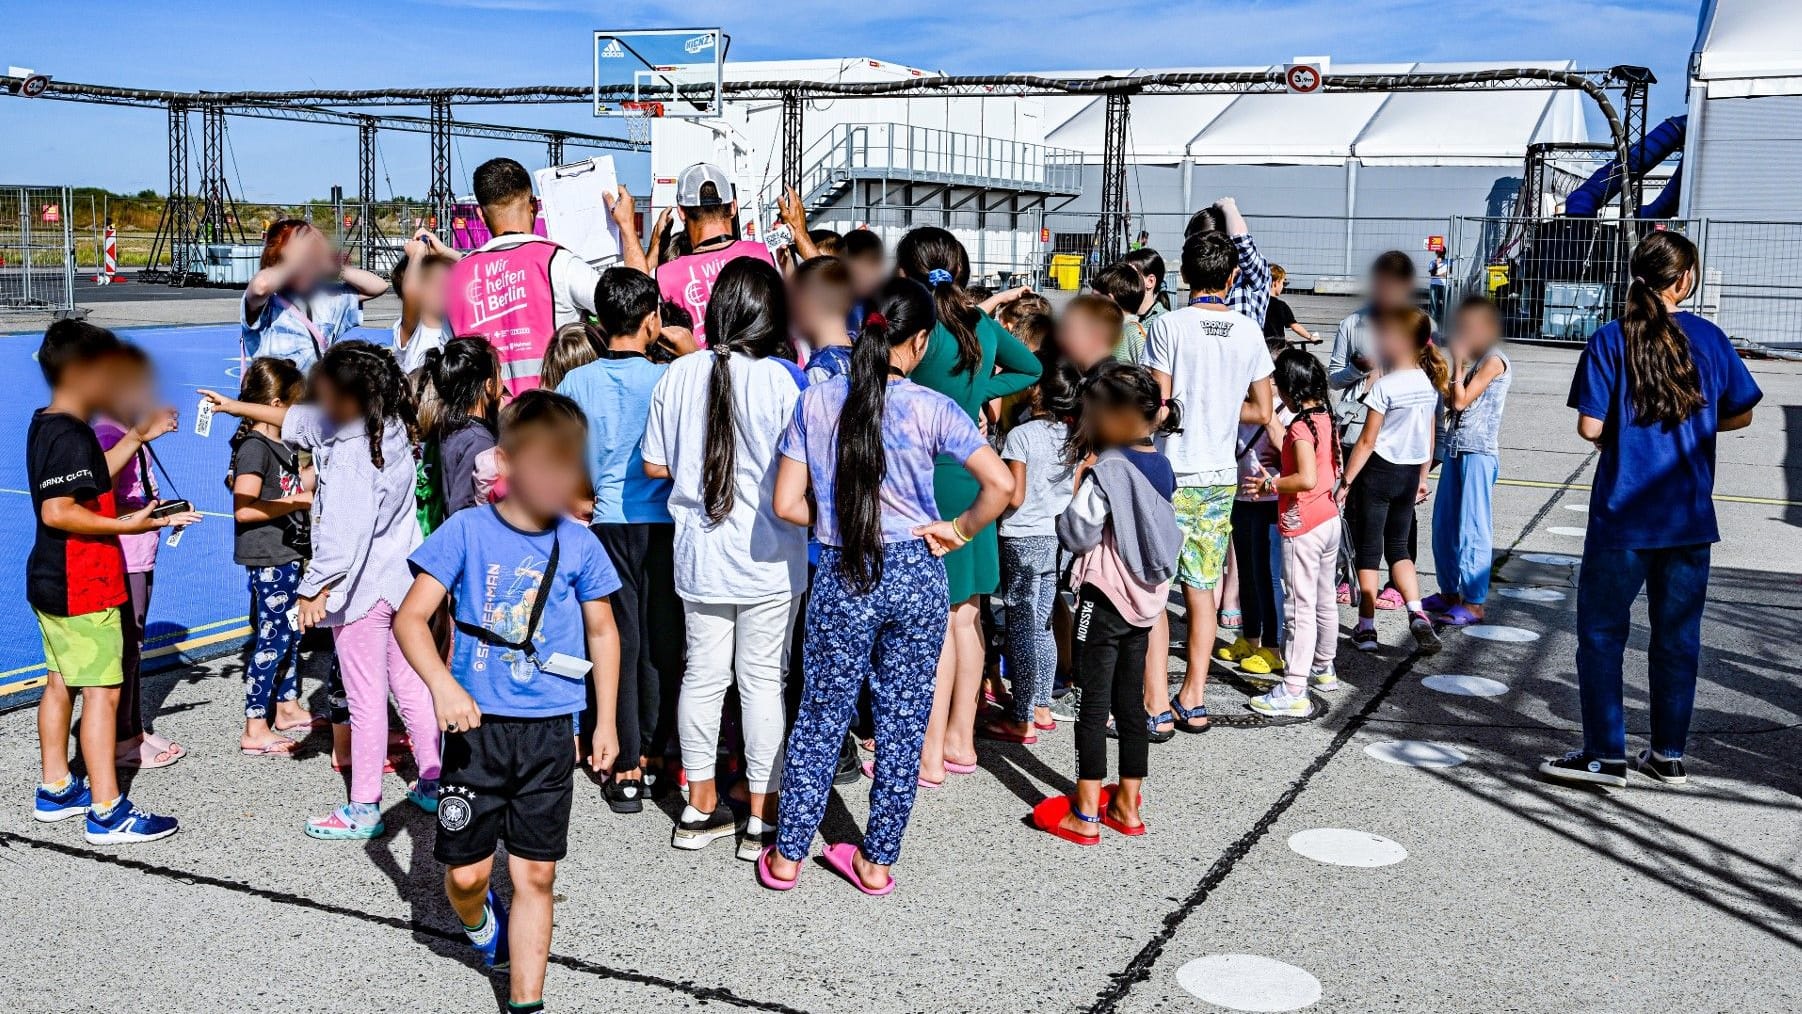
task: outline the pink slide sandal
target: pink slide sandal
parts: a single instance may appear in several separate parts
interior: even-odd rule
[[[775,891],[786,891],[791,890],[798,884],[798,870],[795,878],[785,880],[774,875],[768,865],[770,856],[775,850],[775,846],[771,845],[764,848],[759,854],[755,864],[757,879],[762,886]]]
[[[864,894],[871,896],[883,896],[893,892],[895,881],[893,876],[880,888],[872,889],[866,885],[856,871],[854,858],[858,850],[857,846],[847,843],[825,846],[821,854],[826,864]]]

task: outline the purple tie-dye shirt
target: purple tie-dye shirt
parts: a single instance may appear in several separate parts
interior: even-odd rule
[[[933,477],[935,457],[944,454],[963,462],[987,444],[968,415],[949,397],[901,378],[889,382],[882,425],[887,469],[880,490],[883,542],[901,542],[915,539],[913,528],[940,520],[935,501]],[[778,446],[780,454],[808,465],[816,505],[814,529],[816,539],[825,546],[842,546],[835,509],[835,487],[838,422],[849,391],[848,379],[840,377],[804,390]]]

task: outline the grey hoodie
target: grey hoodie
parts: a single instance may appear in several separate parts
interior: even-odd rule
[[[1062,546],[1078,557],[1100,546],[1111,522],[1115,549],[1126,572],[1147,585],[1159,585],[1174,578],[1183,538],[1171,504],[1133,463],[1118,451],[1103,452],[1085,474],[1083,484],[1096,483],[1108,506],[1107,513],[1097,520],[1092,513],[1077,509],[1075,504],[1058,517],[1056,529]]]

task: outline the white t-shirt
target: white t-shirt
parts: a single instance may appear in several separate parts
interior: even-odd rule
[[[393,353],[403,373],[411,374],[424,365],[426,356],[430,350],[443,348],[448,336],[443,326],[431,326],[421,323],[417,325],[411,338],[403,345],[401,341],[401,322],[397,320],[391,328]]]
[[[653,389],[641,450],[644,462],[668,466],[673,480],[668,506],[674,523],[674,582],[679,596],[692,602],[745,604],[801,594],[807,586],[807,530],[776,517],[772,508],[780,437],[788,425],[806,379],[795,364],[775,357],[758,360],[736,352],[730,356],[735,443],[734,493],[731,511],[718,526],[708,522],[704,493],[707,411],[714,352],[699,350],[674,361]]]
[[[1244,314],[1225,308],[1188,306],[1159,315],[1149,324],[1143,363],[1152,370],[1171,376],[1171,397],[1179,403],[1183,430],[1164,439],[1162,447],[1174,470],[1179,487],[1235,484],[1237,474],[1236,451],[1241,406],[1252,384],[1272,375],[1274,367],[1264,340],[1262,327]]]
[[[1375,452],[1385,460],[1397,465],[1419,465],[1431,459],[1435,417],[1440,397],[1425,372],[1416,367],[1387,373],[1374,382],[1363,400],[1371,411],[1382,413],[1384,418],[1375,443]]]

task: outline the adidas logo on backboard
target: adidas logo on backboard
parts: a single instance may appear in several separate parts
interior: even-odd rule
[[[601,55],[603,59],[616,59],[625,57],[625,49],[618,39],[613,39],[608,42],[602,50]]]

